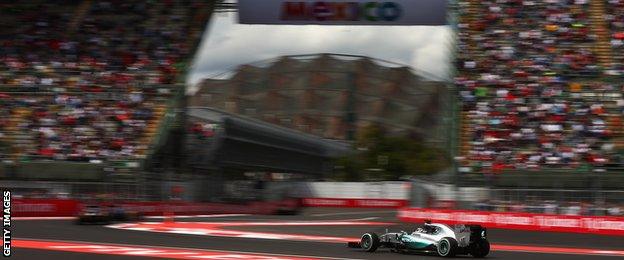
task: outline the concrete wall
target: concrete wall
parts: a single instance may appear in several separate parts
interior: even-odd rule
[[[310,197],[323,198],[369,198],[392,199],[408,199],[411,185],[409,182],[310,182],[306,184],[309,187]]]
[[[410,195],[414,189],[425,189],[430,196],[435,200],[448,201],[468,201],[475,202],[487,198],[489,193],[487,188],[477,187],[461,187],[456,191],[454,185],[427,183],[416,184],[411,182],[403,182],[398,181],[394,182],[312,182],[304,183],[307,187],[308,194],[304,196],[314,198],[351,198],[355,199],[360,198],[393,199],[414,200],[413,196]]]

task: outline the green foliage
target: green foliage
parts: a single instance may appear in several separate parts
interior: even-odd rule
[[[344,157],[336,160],[335,164],[336,166],[336,174],[334,178],[341,181],[358,181],[362,178],[360,175],[361,171],[361,167],[358,163],[358,161],[351,157]]]
[[[348,157],[340,158],[335,161],[336,166],[334,179],[342,181],[385,180],[397,180],[404,176],[417,175],[432,174],[437,172],[448,166],[449,162],[448,155],[438,148],[425,146],[421,141],[408,137],[404,137],[388,136],[380,126],[371,126],[362,130],[359,134],[356,140],[356,153]]]

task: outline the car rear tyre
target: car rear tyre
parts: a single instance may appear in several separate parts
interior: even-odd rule
[[[376,233],[370,232],[371,233],[366,233],[362,236],[360,244],[363,249],[368,252],[374,252],[380,245],[380,241],[378,236]]]
[[[439,256],[446,257],[452,257],[456,254],[458,249],[458,245],[457,241],[453,238],[449,237],[443,237],[438,244],[437,248],[437,252]]]
[[[490,251],[490,245],[488,240],[486,239],[480,239],[475,242],[476,243],[471,244],[470,253],[473,257],[478,258],[482,258],[488,255]]]

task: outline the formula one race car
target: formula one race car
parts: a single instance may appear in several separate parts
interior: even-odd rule
[[[480,258],[487,256],[490,250],[490,245],[486,237],[487,233],[486,228],[479,225],[458,225],[450,226],[443,224],[433,224],[429,222],[425,222],[424,226],[409,234],[403,231],[396,233],[386,233],[380,236],[372,232],[363,234],[359,242],[349,242],[347,247],[354,248],[361,248],[368,252],[372,252],[381,247],[388,248],[395,252],[405,253],[413,251],[426,252],[434,252],[443,257],[452,257],[459,254],[469,254],[475,257]]]
[[[144,218],[141,213],[136,211],[127,210],[120,206],[114,205],[95,204],[91,204],[83,207],[83,208],[78,214],[76,221],[77,224],[108,224],[112,222],[125,221],[140,221]]]
[[[139,212],[135,210],[127,209],[124,208],[118,205],[110,205],[108,206],[109,210],[109,215],[112,221],[139,221],[143,220],[143,215]]]
[[[99,205],[86,205],[78,214],[76,221],[77,224],[85,224],[89,223],[102,224],[109,224],[111,220],[110,216],[110,212],[106,208]]]

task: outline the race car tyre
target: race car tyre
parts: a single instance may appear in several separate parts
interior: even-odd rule
[[[470,253],[473,257],[478,258],[482,258],[488,255],[490,251],[490,244],[488,240],[486,239],[480,239],[470,245]]]
[[[458,244],[456,240],[454,238],[450,237],[443,237],[439,242],[437,248],[437,254],[443,257],[454,257],[457,252],[458,248]]]
[[[378,236],[376,233],[370,232],[371,233],[366,233],[362,236],[360,244],[363,249],[368,252],[374,252],[380,245],[380,241]]]

